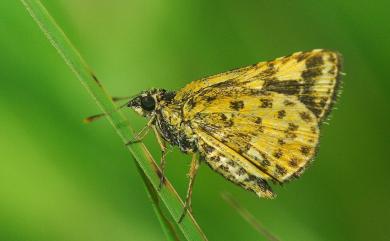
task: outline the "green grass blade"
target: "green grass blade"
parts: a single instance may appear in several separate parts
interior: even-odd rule
[[[177,241],[184,240],[181,235],[177,232],[175,222],[172,218],[167,217],[164,212],[164,208],[161,204],[159,200],[157,192],[153,187],[153,186],[142,171],[139,166],[140,165],[137,165],[138,169],[145,184],[149,197],[152,202],[153,206],[153,208],[156,214],[163,229],[163,231],[166,236],[168,241]]]
[[[111,97],[105,91],[100,82],[83,59],[77,50],[73,46],[69,40],[53,19],[39,0],[21,0],[21,1],[50,42],[55,48],[97,103],[104,113],[108,113],[107,118],[114,128],[124,143],[133,136],[133,132],[129,125],[129,121],[120,111],[116,111],[116,107],[112,101]],[[187,240],[208,240],[191,214],[188,214],[180,224],[176,222],[179,218],[183,209],[183,202],[169,181],[167,180],[166,184],[161,191],[156,191],[158,187],[160,170],[147,148],[141,143],[127,146],[138,167],[142,175],[146,176],[145,185],[151,185],[147,190],[149,190],[149,195],[153,198],[154,193],[150,193],[151,187],[158,195],[170,215],[170,220],[176,220],[172,223],[177,226]],[[152,198],[156,209],[160,207],[159,203],[156,203],[156,199]],[[167,226],[164,232],[171,229]],[[173,235],[169,238],[174,240]],[[158,218],[165,218],[160,216]],[[159,212],[155,212],[159,215]]]

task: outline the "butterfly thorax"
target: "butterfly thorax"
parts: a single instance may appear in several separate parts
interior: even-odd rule
[[[182,105],[175,103],[169,103],[169,104],[161,106],[161,109],[157,113],[156,125],[161,134],[164,139],[172,145],[178,146],[183,152],[188,153],[193,153],[197,151],[197,143],[196,136],[193,132],[189,121],[184,121],[182,111]]]

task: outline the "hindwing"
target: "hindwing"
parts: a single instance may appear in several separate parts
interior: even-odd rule
[[[207,92],[194,97],[197,106],[184,106],[184,120],[189,121],[195,134],[203,141],[211,145],[210,139],[214,139],[220,143],[218,147],[222,153],[232,152],[241,157],[240,162],[236,157],[235,163],[246,163],[247,166],[240,164],[249,173],[267,180],[273,180],[281,183],[292,177],[300,174],[309,161],[314,157],[319,135],[318,123],[315,115],[296,97],[273,92],[254,91],[250,89],[230,87],[222,90],[218,93],[212,92],[218,97],[211,101]]]

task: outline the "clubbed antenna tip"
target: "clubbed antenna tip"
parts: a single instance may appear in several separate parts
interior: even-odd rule
[[[99,114],[98,114],[91,116],[88,117],[83,119],[83,122],[86,123],[90,123],[96,120],[101,118],[102,117],[106,115],[106,113],[101,113]]]

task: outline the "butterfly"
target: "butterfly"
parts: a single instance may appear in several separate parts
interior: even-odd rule
[[[184,217],[187,211],[191,211],[191,199],[194,182],[200,163],[205,163],[222,176],[245,189],[253,192],[260,197],[273,198],[275,195],[268,182],[281,184],[300,176],[315,155],[319,143],[320,125],[328,116],[339,92],[341,69],[341,54],[328,50],[317,49],[306,52],[299,52],[267,62],[263,62],[193,81],[179,91],[170,91],[163,89],[151,89],[142,92],[127,102],[125,105],[150,121],[128,144],[140,141],[152,128],[162,149],[161,168],[164,172],[167,145],[177,146],[182,152],[193,155],[189,175],[189,181],[184,210],[180,222]],[[164,174],[160,182],[164,182]]]

